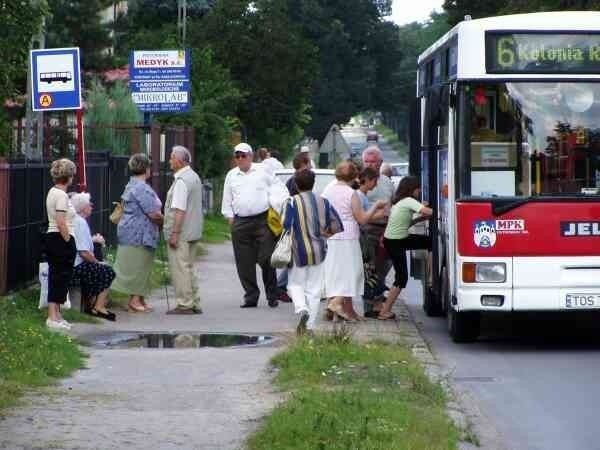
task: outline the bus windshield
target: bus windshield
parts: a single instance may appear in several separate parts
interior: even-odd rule
[[[580,82],[526,82],[472,83],[459,85],[460,103],[458,117],[460,196],[505,197],[527,197],[541,195],[600,195],[600,83]]]

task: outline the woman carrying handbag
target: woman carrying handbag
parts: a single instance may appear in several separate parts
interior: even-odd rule
[[[299,315],[297,332],[300,336],[308,330],[312,332],[316,325],[324,277],[324,262],[327,250],[327,238],[336,233],[343,231],[342,222],[337,213],[328,201],[312,192],[315,180],[315,174],[310,170],[306,169],[296,173],[294,177],[299,193],[291,198],[286,205],[282,217],[284,232],[289,234],[291,245],[291,266],[289,270],[287,289],[294,305],[295,313]],[[280,240],[278,248],[281,244],[280,252],[274,252],[274,256],[279,253],[285,254],[285,234]]]
[[[153,309],[144,299],[151,291],[150,276],[154,260],[154,254],[159,241],[159,227],[164,219],[161,212],[162,204],[158,197],[146,181],[151,175],[149,158],[144,154],[138,153],[131,156],[128,166],[132,175],[121,197],[123,213],[119,220],[117,229],[118,245],[114,267],[116,277],[110,288],[129,295],[128,308],[130,312],[148,312]]]

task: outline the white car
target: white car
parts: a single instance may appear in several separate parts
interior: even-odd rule
[[[409,167],[408,162],[403,162],[401,163],[388,163],[392,170],[392,174],[391,179],[395,186],[397,187],[401,179],[409,174]]]
[[[332,169],[312,169],[315,174],[315,184],[313,190],[315,193],[320,194],[324,189],[331,181],[335,179],[335,171]],[[275,176],[279,178],[284,184],[294,175],[295,171],[294,169],[282,169],[275,171]]]

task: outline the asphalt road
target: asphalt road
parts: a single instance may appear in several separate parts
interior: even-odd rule
[[[440,364],[451,373],[451,379],[459,389],[468,392],[508,449],[541,450],[557,449],[564,450],[600,449],[600,430],[594,425],[600,399],[600,384],[598,378],[600,371],[600,341],[597,333],[600,315],[569,316],[532,314],[526,316],[484,317],[483,335],[478,342],[470,344],[453,344],[448,336],[445,319],[425,317],[420,300],[420,289],[413,280],[407,292],[409,310]],[[481,442],[487,441],[484,435]]]
[[[446,318],[429,318],[423,313],[420,283],[411,279],[404,294],[411,315],[441,366],[459,392],[466,392],[467,407],[480,413],[477,419],[482,448],[521,450],[577,450],[600,449],[600,429],[594,425],[600,399],[600,351],[600,313],[581,312],[566,314],[533,313],[514,315],[484,315],[482,322],[482,337],[474,344],[454,344],[448,336]]]
[[[367,146],[366,139],[366,132],[371,129],[367,128],[357,127],[346,127],[342,129],[342,134],[347,143],[353,150],[362,151]],[[388,146],[387,146],[385,142],[380,140],[378,144],[382,152],[384,161],[389,163],[398,162],[403,162],[404,160],[399,157],[398,153]]]
[[[483,335],[478,342],[470,344],[454,344],[448,336],[445,318],[427,318],[422,310],[420,288],[416,281],[411,280],[404,294],[411,314],[441,365],[450,375],[451,382],[459,391],[468,393],[466,397],[471,404],[467,406],[481,413],[476,429],[481,431],[481,448],[495,448],[502,447],[513,450],[577,450],[600,449],[600,427],[595,425],[600,403],[600,314],[560,315],[547,315],[533,314],[525,316],[484,317]],[[400,161],[397,155],[383,144],[384,160],[388,162]],[[364,140],[364,130],[353,129],[349,142]]]

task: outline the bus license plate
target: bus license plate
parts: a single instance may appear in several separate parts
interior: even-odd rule
[[[600,294],[566,294],[565,301],[565,308],[600,308]]]

